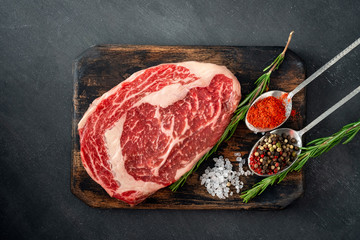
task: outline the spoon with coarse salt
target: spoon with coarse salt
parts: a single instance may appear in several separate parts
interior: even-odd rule
[[[305,127],[298,131],[288,128],[282,128],[271,131],[268,137],[268,134],[262,137],[253,147],[250,152],[248,160],[248,166],[251,171],[255,174],[259,176],[265,177],[269,176],[276,175],[286,170],[292,166],[296,161],[298,157],[301,152],[302,142],[302,136],[308,131],[344,104],[360,92],[360,85],[358,87],[318,117]],[[271,147],[268,148],[265,140],[272,137],[276,138],[276,136],[281,136],[281,138],[287,138],[286,142],[292,143],[292,148],[288,152],[280,145],[278,146],[280,150],[277,150]],[[288,162],[284,159],[290,156],[290,154],[294,154],[293,157],[293,161]],[[274,170],[268,168],[266,167],[274,165]],[[285,164],[288,165],[282,169],[280,167]],[[288,154],[285,157],[281,158],[281,156],[284,156],[284,153]],[[258,157],[262,152],[261,158]],[[279,156],[281,159],[277,160]],[[275,170],[275,167],[279,168]],[[267,170],[269,172],[264,172]]]
[[[289,93],[282,91],[276,90],[267,92],[258,97],[251,105],[245,119],[246,126],[253,132],[265,132],[270,131],[281,126],[289,117],[291,113],[292,107],[292,99],[294,95],[315,79],[321,74],[360,44],[360,38],[359,38],[318,70],[305,80],[292,91]],[[285,109],[276,109],[283,113],[280,119],[278,114],[273,113],[274,106],[269,106],[267,99],[270,100],[281,101],[280,107]],[[262,110],[266,111],[259,114],[267,115],[262,118],[258,118],[254,113],[261,103]],[[271,123],[277,124],[276,126],[269,124]]]

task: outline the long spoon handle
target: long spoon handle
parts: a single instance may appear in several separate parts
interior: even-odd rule
[[[297,133],[301,136],[307,132],[309,130],[316,125],[325,118],[336,110],[348,101],[353,97],[360,92],[360,86],[359,86],[349,94],[342,99],[341,100],[326,111],[323,113],[309,124],[304,128]]]
[[[358,38],[358,39],[341,52],[323,66],[314,73],[299,85],[291,92],[289,93],[288,98],[292,98],[294,95],[311,82],[315,79],[321,74],[338,61],[356,47],[360,44],[360,38]]]

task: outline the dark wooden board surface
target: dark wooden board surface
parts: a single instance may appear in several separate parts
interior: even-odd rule
[[[74,87],[72,133],[71,192],[90,206],[104,208],[131,208],[126,204],[110,196],[95,182],[88,175],[82,165],[79,150],[79,138],[77,128],[77,124],[92,101],[137,71],[145,68],[163,63],[177,62],[194,60],[224,65],[232,71],[241,83],[243,97],[254,88],[253,82],[262,74],[262,69],[271,63],[274,57],[282,51],[282,47],[247,47],[225,46],[158,46],[136,45],[104,45],[93,47],[84,52],[75,62],[73,67],[74,77]],[[207,166],[213,166],[212,158],[207,160],[197,172],[190,177],[185,185],[176,192],[171,192],[167,187],[160,190],[140,204],[132,208],[139,209],[280,209],[285,207],[303,194],[303,172],[292,173],[280,184],[267,190],[260,196],[246,204],[242,202],[238,194],[224,200],[219,199],[208,194],[204,186],[200,185],[199,177]],[[270,88],[289,91],[305,79],[305,68],[301,59],[293,51],[288,51],[284,62],[278,71],[272,74]],[[215,156],[222,155],[229,158],[233,163],[235,169],[239,167],[235,160],[234,153],[239,152],[246,156],[253,145],[261,135],[255,135],[246,128],[245,124],[241,123],[232,138],[221,146]],[[306,95],[304,89],[293,98],[293,107],[299,114],[295,117],[290,117],[288,122],[283,126],[301,130],[305,122]],[[262,178],[254,176],[243,176],[240,180],[244,182],[244,190],[249,188]]]

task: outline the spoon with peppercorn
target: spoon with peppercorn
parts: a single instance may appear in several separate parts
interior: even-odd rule
[[[360,92],[360,85],[358,87],[318,117],[305,127],[298,131],[288,128],[280,128],[267,133],[254,145],[250,152],[248,159],[248,167],[256,175],[265,177],[278,174],[286,170],[293,165],[301,151],[302,143],[302,136],[308,131],[353,97]]]
[[[321,74],[360,44],[360,38],[359,38],[327,63],[319,69],[289,93],[279,90],[269,91],[263,94],[256,99],[251,105],[247,113],[245,118],[245,122],[247,126],[251,131],[256,132],[267,132],[279,127],[288,119],[291,113],[292,107],[292,99],[294,95],[315,79]]]

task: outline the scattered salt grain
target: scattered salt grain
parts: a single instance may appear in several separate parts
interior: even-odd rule
[[[246,159],[241,157],[241,153],[239,152],[234,154],[234,155],[239,163],[239,171],[233,170],[233,166],[228,158],[224,158],[222,155],[217,158],[213,158],[215,165],[213,168],[208,167],[202,176],[200,176],[201,185],[204,185],[209,193],[213,196],[219,197],[217,198],[224,199],[234,195],[230,188],[233,186],[238,194],[245,184],[240,180],[240,176],[249,176],[254,174],[249,170],[244,171],[243,167],[245,164]]]
[[[240,157],[241,155],[241,153],[239,152],[235,152],[234,155],[236,157]]]

